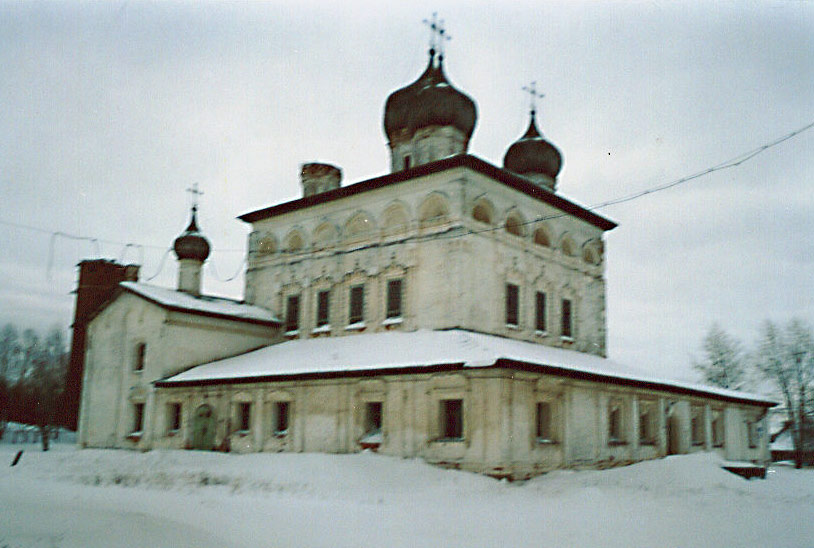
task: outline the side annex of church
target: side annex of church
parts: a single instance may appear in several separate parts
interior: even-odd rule
[[[754,395],[656,378],[606,358],[604,234],[617,224],[563,197],[556,189],[563,156],[540,134],[533,107],[527,132],[508,148],[501,168],[466,152],[478,117],[475,102],[446,79],[443,56],[431,49],[428,67],[415,82],[392,93],[385,104],[384,125],[391,156],[391,173],[342,187],[340,169],[320,162],[301,165],[303,197],[241,215],[250,226],[244,302],[201,294],[201,270],[211,246],[197,224],[195,208],[189,226],[175,241],[178,270],[178,289],[161,288],[126,278],[87,319],[79,420],[79,443],[84,447],[219,449],[240,452],[274,451],[347,453],[368,449],[501,477],[526,478],[555,468],[616,465],[678,453],[717,451],[729,460],[767,461],[766,410],[775,403]]]

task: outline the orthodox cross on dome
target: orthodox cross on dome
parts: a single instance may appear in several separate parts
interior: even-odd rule
[[[529,86],[525,86],[521,89],[525,92],[529,94],[530,98],[530,111],[533,117],[536,112],[536,102],[537,98],[543,98],[545,94],[537,92],[536,87],[536,81],[532,81]]]
[[[431,20],[425,19],[422,22],[430,28],[430,54],[433,55],[437,52],[439,56],[439,60],[443,59],[444,42],[450,40],[451,38],[446,32],[444,25],[444,20],[437,20],[437,12],[433,12]]]
[[[198,197],[204,194],[204,192],[198,189],[198,184],[194,183],[191,187],[186,189],[186,192],[190,193],[192,200],[192,207],[193,211],[197,211],[198,205]]]

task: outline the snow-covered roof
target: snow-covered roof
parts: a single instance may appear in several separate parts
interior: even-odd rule
[[[202,295],[197,297],[184,292],[137,282],[121,282],[120,286],[126,290],[167,309],[254,323],[271,324],[278,324],[281,322],[271,312],[263,308],[226,298]]]
[[[266,347],[240,355],[197,366],[174,376],[157,382],[158,386],[255,382],[302,376],[329,376],[432,371],[441,367],[478,368],[495,366],[525,368],[550,374],[628,385],[645,385],[653,389],[710,396],[726,400],[770,406],[775,403],[761,396],[695,384],[656,378],[614,361],[599,356],[486,334],[456,329],[444,330],[421,330],[410,332],[387,332],[328,338],[294,340]]]

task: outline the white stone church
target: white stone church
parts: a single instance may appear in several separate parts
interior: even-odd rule
[[[239,218],[250,225],[244,302],[201,294],[201,269],[211,249],[195,218],[175,243],[179,274],[177,290],[125,280],[88,323],[78,437],[83,447],[157,448],[346,453],[369,449],[501,477],[524,478],[560,467],[611,466],[678,453],[715,450],[730,460],[767,461],[766,410],[775,404],[763,397],[652,377],[606,359],[604,234],[617,224],[568,200],[556,191],[563,157],[538,131],[533,108],[527,132],[507,148],[502,168],[466,153],[477,119],[474,101],[448,83],[441,56],[431,49],[428,67],[417,80],[387,97],[383,120],[393,167],[389,174],[343,186],[338,167],[310,162],[301,166],[302,198],[246,213]]]

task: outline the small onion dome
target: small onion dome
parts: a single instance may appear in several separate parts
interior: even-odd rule
[[[188,259],[192,259],[203,263],[208,257],[210,253],[210,245],[208,241],[200,232],[196,223],[196,207],[193,207],[191,220],[189,225],[186,229],[174,242],[174,250],[179,260]]]
[[[448,81],[443,71],[442,60],[440,55],[436,66],[434,50],[430,50],[430,60],[426,69],[416,81],[392,93],[386,100],[384,118],[384,129],[391,142],[406,133],[409,137],[418,129],[432,125],[445,126],[452,126],[463,132],[468,141],[473,133],[477,117],[475,104],[471,98],[454,88]]]
[[[544,139],[537,128],[535,118],[535,113],[532,109],[530,124],[525,134],[510,146],[504,157],[504,168],[521,175],[526,175],[533,179],[535,175],[543,175],[552,181],[557,177],[562,166],[562,156],[556,147]]]

